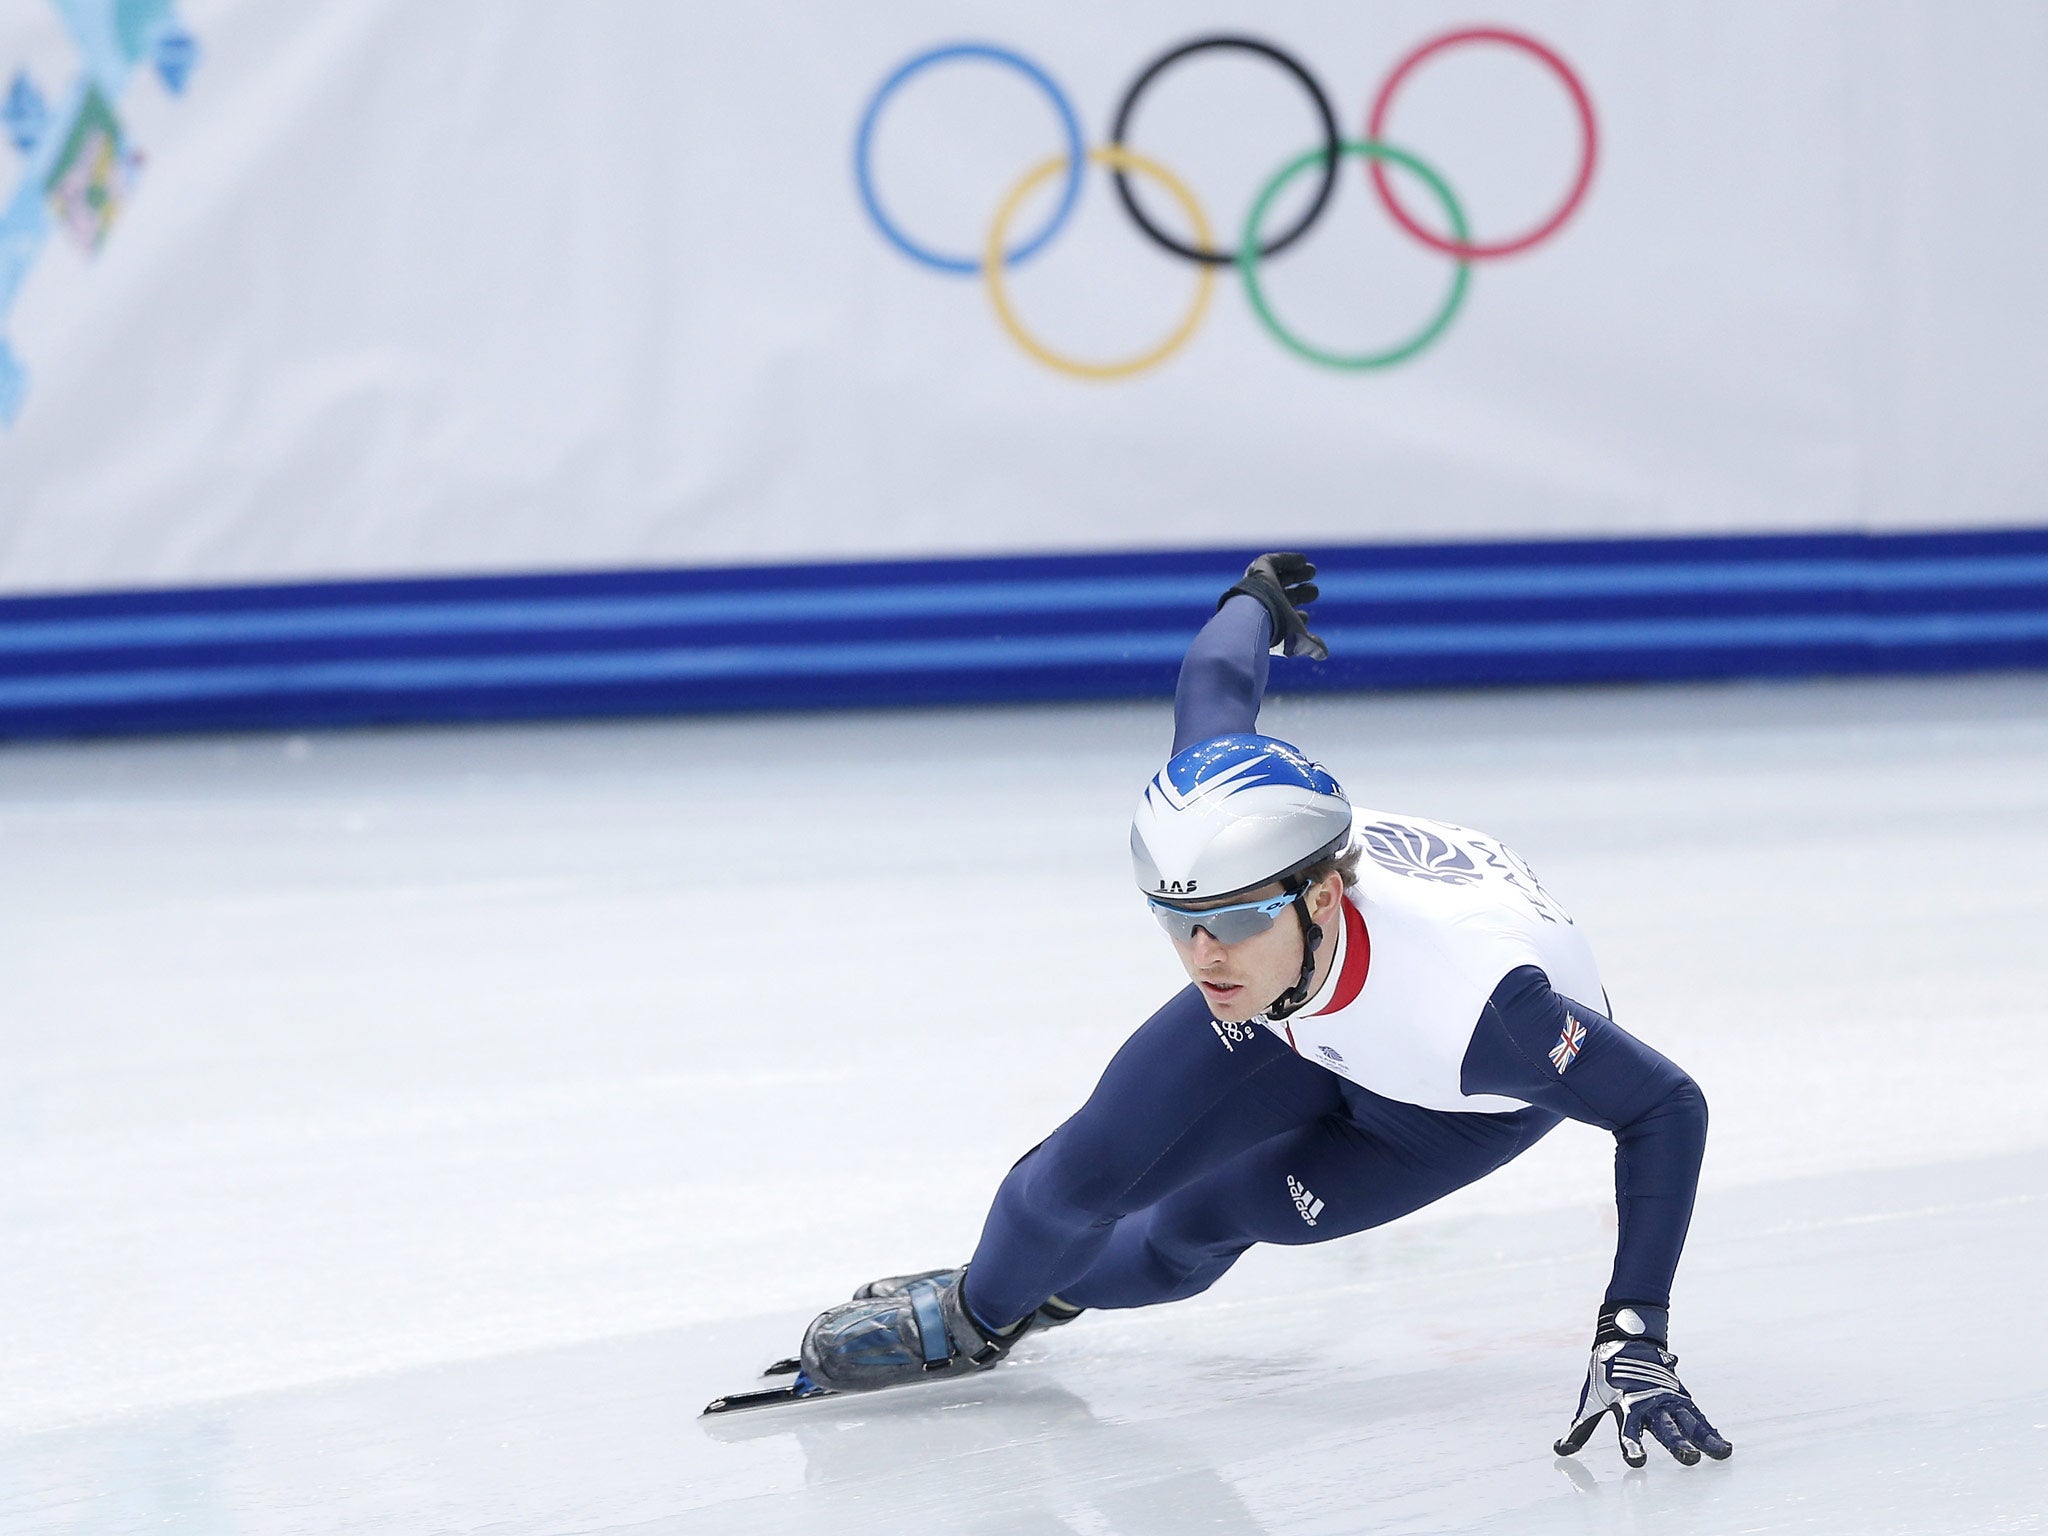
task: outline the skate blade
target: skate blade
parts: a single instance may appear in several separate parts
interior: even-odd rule
[[[705,1407],[700,1416],[718,1415],[836,1396],[835,1392],[803,1383],[751,1392],[732,1394],[715,1399]]]
[[[801,1357],[785,1357],[764,1368],[761,1374],[765,1376],[787,1375],[796,1373],[801,1367]]]

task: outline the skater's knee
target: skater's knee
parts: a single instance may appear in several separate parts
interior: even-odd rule
[[[1143,1170],[1131,1167],[1122,1149],[1078,1137],[1049,1141],[1016,1170],[1025,1179],[1034,1204],[1059,1210],[1068,1217],[1093,1223],[1117,1219],[1135,1208],[1130,1196]]]
[[[1118,1223],[1109,1243],[1085,1275],[1061,1291],[1062,1297],[1077,1305],[1095,1308],[1141,1307],[1186,1299],[1209,1289],[1235,1262],[1250,1244],[1242,1239],[1204,1240],[1170,1223],[1162,1223],[1156,1210],[1147,1210]]]
[[[1147,1234],[1147,1248],[1159,1275],[1171,1278],[1167,1290],[1168,1299],[1185,1299],[1206,1291],[1234,1265],[1250,1245],[1249,1241],[1238,1237],[1202,1239],[1187,1233],[1169,1233],[1156,1230]]]

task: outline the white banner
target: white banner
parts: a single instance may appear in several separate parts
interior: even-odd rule
[[[2048,308],[2035,301],[2048,207],[2030,192],[2048,155],[2048,11],[2029,3],[1522,3],[1501,15],[1460,4],[995,4],[473,0],[5,0],[0,6],[0,210],[0,583],[3,592],[403,574],[1247,543],[2014,525],[2047,521]],[[1259,234],[1300,237],[1247,270],[1189,259],[1191,201],[1223,251],[1288,165]],[[987,273],[981,257],[1007,198],[1013,263]],[[1343,149],[1319,209],[1327,136],[1318,95]],[[1120,200],[1106,161],[1122,153],[1140,220]],[[1069,143],[1093,157],[1063,208]]]

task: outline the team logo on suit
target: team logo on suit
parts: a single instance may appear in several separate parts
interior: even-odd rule
[[[1549,1059],[1560,1076],[1577,1059],[1585,1043],[1587,1032],[1583,1024],[1567,1011],[1559,1041],[1548,1053]]]
[[[1469,853],[1441,836],[1417,825],[1388,821],[1364,826],[1357,831],[1357,841],[1377,865],[1397,874],[1446,884],[1470,885],[1485,877]]]

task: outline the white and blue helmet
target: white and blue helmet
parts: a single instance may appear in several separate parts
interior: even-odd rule
[[[1253,733],[1218,736],[1181,751],[1148,783],[1133,820],[1131,847],[1137,884],[1151,897],[1213,899],[1237,894],[1277,880],[1282,882],[1320,860],[1340,853],[1349,843],[1352,819],[1349,803],[1335,778],[1288,742]]]

